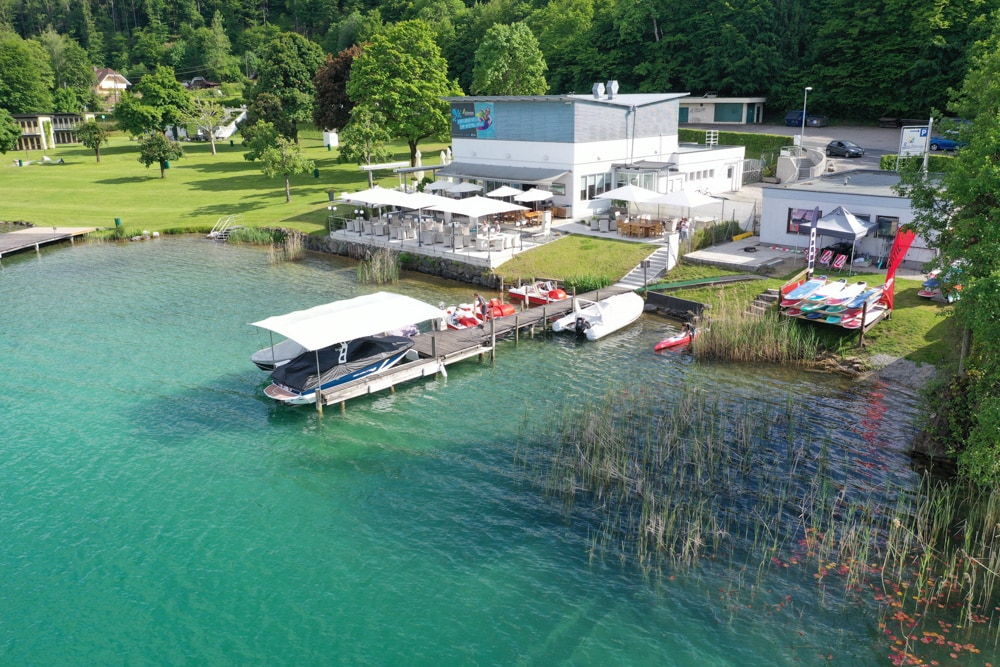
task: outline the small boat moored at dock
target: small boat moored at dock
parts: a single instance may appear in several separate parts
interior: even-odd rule
[[[553,322],[552,330],[556,332],[567,331],[575,331],[578,336],[585,336],[589,341],[597,340],[626,326],[637,320],[644,310],[644,299],[634,292],[625,292],[600,301],[591,301],[583,299],[576,299],[573,312]]]
[[[530,305],[543,305],[548,303],[565,299],[568,297],[567,293],[562,289],[557,286],[551,281],[538,281],[510,288],[509,293],[511,300],[524,302]]]

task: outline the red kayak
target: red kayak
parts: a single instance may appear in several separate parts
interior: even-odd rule
[[[682,332],[671,337],[665,339],[661,341],[654,346],[654,351],[658,351],[673,348],[685,346],[691,343],[698,335],[700,329],[695,329],[692,333]]]

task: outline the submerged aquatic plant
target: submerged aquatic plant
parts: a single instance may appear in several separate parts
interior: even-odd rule
[[[567,512],[587,521],[591,558],[613,557],[648,574],[680,570],[693,573],[704,562],[726,563],[737,586],[752,597],[762,593],[764,573],[811,571],[821,597],[838,590],[844,602],[872,605],[881,612],[880,628],[890,640],[889,658],[896,664],[924,664],[921,650],[931,657],[944,646],[951,656],[978,651],[967,635],[962,643],[948,638],[952,627],[986,626],[995,633],[1000,553],[1000,491],[945,484],[925,476],[917,489],[865,484],[830,465],[831,456],[843,456],[835,442],[806,432],[807,415],[791,401],[781,405],[748,401],[729,402],[696,388],[687,388],[669,405],[651,391],[611,391],[602,399],[567,409],[552,422],[524,433],[515,458],[528,478],[545,492],[560,499]],[[736,601],[741,590],[729,590],[726,597]]]

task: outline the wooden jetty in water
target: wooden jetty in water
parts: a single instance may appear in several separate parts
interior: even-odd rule
[[[40,246],[67,240],[73,243],[76,237],[92,233],[97,228],[67,227],[29,227],[0,235],[0,260],[6,255],[32,249],[39,253]]]
[[[573,298],[581,298],[596,301],[629,291],[627,287],[613,286],[547,304],[524,309],[514,314],[489,320],[482,327],[428,332],[413,336],[414,345],[410,352],[415,352],[418,358],[400,364],[383,373],[336,386],[321,393],[322,399],[316,406],[321,412],[324,405],[339,404],[344,410],[346,400],[388,389],[392,392],[397,384],[423,377],[446,374],[446,366],[474,357],[494,357],[497,338],[519,338],[522,332],[532,335],[538,330],[544,331],[551,321],[564,316],[573,310]]]

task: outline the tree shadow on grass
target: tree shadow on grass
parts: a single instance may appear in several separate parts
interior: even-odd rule
[[[118,185],[141,183],[153,180],[159,179],[159,176],[154,176],[144,176],[122,177],[95,181],[95,184]]]

